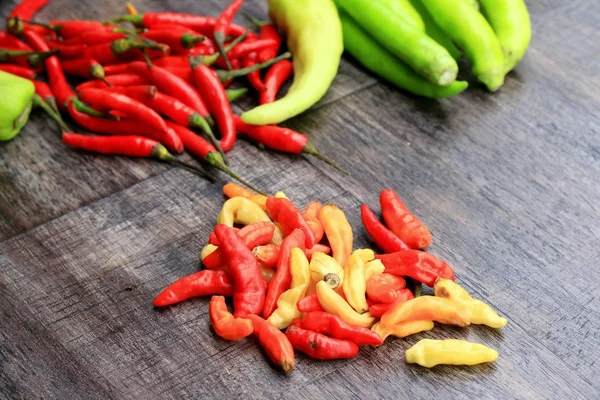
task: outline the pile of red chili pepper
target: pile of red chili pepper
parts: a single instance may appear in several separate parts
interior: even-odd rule
[[[258,31],[254,32],[231,22],[243,4],[243,0],[235,0],[217,17],[168,12],[150,12],[140,15],[128,4],[129,14],[106,21],[68,20],[55,20],[45,24],[33,21],[35,15],[49,0],[24,0],[7,16],[7,32],[0,32],[0,69],[34,81],[37,93],[58,113],[64,112],[83,129],[105,136],[83,135],[72,132],[61,119],[62,139],[66,145],[100,153],[140,157],[153,157],[178,164],[213,180],[213,176],[201,167],[183,163],[173,156],[186,150],[212,166],[228,174],[245,185],[252,187],[229,168],[225,154],[235,146],[238,133],[268,148],[294,154],[310,154],[340,169],[320,154],[305,135],[276,125],[258,126],[248,125],[232,112],[231,102],[245,93],[247,89],[225,89],[237,78],[244,77],[259,94],[260,104],[272,103],[292,72],[289,53],[278,54],[283,40],[275,25],[252,20]],[[84,80],[73,90],[67,81],[66,76]],[[36,79],[45,72],[48,84]]]
[[[380,346],[388,336],[404,337],[432,329],[435,322],[460,326],[483,324],[496,328],[504,326],[507,320],[499,316],[486,304],[473,298],[454,281],[454,271],[449,264],[424,251],[431,241],[430,231],[407,207],[393,190],[384,190],[379,194],[384,225],[364,203],[361,210],[362,224],[374,242],[384,253],[378,254],[369,249],[353,249],[353,230],[343,211],[333,204],[309,203],[303,211],[280,192],[270,197],[254,193],[234,183],[229,183],[222,188],[227,199],[217,218],[217,223],[200,255],[204,269],[171,284],[153,300],[156,307],[169,306],[197,296],[212,296],[209,307],[211,324],[217,335],[226,340],[236,340],[255,335],[272,361],[288,373],[295,365],[294,349],[316,359],[356,358],[360,346]],[[482,345],[456,340],[449,343],[424,343],[425,350],[413,351],[409,361],[429,366],[441,363],[471,364],[493,361],[496,352]],[[421,284],[434,288],[435,296],[421,295]],[[229,312],[225,297],[232,298],[234,313]]]

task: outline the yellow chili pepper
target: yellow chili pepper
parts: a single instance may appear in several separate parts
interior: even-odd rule
[[[200,260],[202,261],[210,254],[216,250],[219,247],[211,244],[208,244],[202,248],[200,255]]]
[[[316,290],[318,299],[321,305],[326,311],[336,315],[347,323],[367,327],[371,327],[375,321],[375,318],[369,313],[359,314],[333,289],[324,281],[317,282]]]
[[[343,291],[347,301],[360,315],[369,310],[366,298],[366,291],[365,268],[364,262],[360,255],[366,253],[361,250],[356,250],[350,257],[347,264],[344,269]]]
[[[267,320],[279,329],[286,329],[292,322],[294,318],[298,318],[302,315],[295,304],[304,297],[310,282],[310,276],[309,263],[303,251],[298,248],[291,249],[290,264],[292,279],[291,288],[280,295],[277,304],[277,308]]]
[[[288,198],[285,194],[284,192],[280,191],[279,191],[274,194],[274,197],[279,198],[283,198],[288,199]]]
[[[268,210],[267,209],[266,204],[268,197],[261,194],[256,194],[252,196],[251,195],[250,200],[260,206],[260,208],[264,211]]]
[[[271,222],[269,217],[257,204],[246,198],[239,196],[229,199],[225,202],[217,218],[217,223],[233,227],[235,222],[246,225],[264,221]]]
[[[138,15],[138,12],[133,4],[128,2],[127,4],[126,2],[126,8],[128,15]]]
[[[495,328],[503,328],[507,323],[507,319],[499,316],[489,305],[480,300],[472,298],[466,290],[452,280],[448,279],[438,278],[434,285],[434,290],[435,296],[446,299],[464,306],[469,314],[471,324],[483,324]]]
[[[385,326],[391,326],[401,322],[417,320],[431,320],[446,324],[461,326],[465,326],[469,325],[469,320],[468,313],[465,307],[442,298],[431,296],[421,296],[399,304],[395,306],[384,314],[381,319],[381,324]]]
[[[343,211],[334,205],[326,205],[321,210],[319,214],[319,219],[323,226],[332,251],[333,257],[341,266],[344,266],[352,253],[353,243],[353,235],[352,228],[347,219]]]
[[[406,351],[406,363],[416,363],[422,366],[429,368],[439,364],[462,365],[474,365],[487,362],[492,362],[498,358],[498,352],[481,344],[455,339],[435,340],[427,339],[423,339]]]
[[[315,252],[312,256],[310,266],[311,281],[315,285],[320,281],[324,280],[334,289],[340,287],[345,278],[344,270],[335,259],[321,252]]]
[[[379,260],[372,260],[365,264],[365,281],[367,281],[372,277],[376,275],[381,274],[385,271],[385,267],[381,261]]]
[[[222,189],[225,196],[229,198],[237,197],[239,196],[251,199],[253,195],[254,197],[254,192],[233,182],[231,182],[224,185]]]
[[[421,332],[433,329],[434,325],[433,321],[421,320],[416,320],[414,321],[408,321],[389,326],[384,326],[379,322],[374,325],[371,329],[379,335],[384,341],[389,336],[394,336],[402,338]]]
[[[364,263],[366,263],[374,259],[375,255],[374,251],[370,249],[357,249],[352,253],[357,255]]]

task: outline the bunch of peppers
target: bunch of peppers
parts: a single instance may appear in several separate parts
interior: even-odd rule
[[[322,97],[335,75],[341,54],[341,36],[337,37],[333,61],[321,72],[314,55],[307,56],[309,43],[293,17],[293,1],[272,1],[272,17],[287,35],[295,59],[292,65],[290,52],[279,54],[283,39],[277,26],[248,16],[256,27],[256,32],[231,22],[243,5],[243,0],[234,0],[216,17],[169,12],[151,12],[140,14],[129,4],[127,15],[105,21],[55,20],[45,24],[33,21],[36,12],[47,4],[49,0],[23,0],[7,17],[7,32],[0,32],[0,70],[6,72],[0,78],[10,84],[11,96],[17,95],[18,101],[1,106],[5,125],[0,133],[0,140],[11,140],[27,121],[33,100],[32,82],[35,91],[60,127],[62,140],[67,145],[92,152],[139,157],[153,157],[173,163],[212,180],[212,174],[200,166],[184,163],[174,156],[186,150],[209,165],[228,174],[246,186],[258,191],[229,168],[225,153],[234,147],[239,133],[264,147],[293,154],[310,154],[346,172],[321,154],[304,134],[274,124],[303,111]],[[227,90],[234,79],[244,77],[259,94],[260,106],[239,117],[233,114],[231,103],[246,92],[246,88]],[[61,112],[67,113],[73,121],[86,130],[105,136],[74,134],[60,116]],[[326,0],[327,7],[315,2],[311,8],[317,12],[336,14],[332,0]],[[276,99],[282,87],[292,74],[296,70],[293,87],[282,99]],[[65,76],[79,78],[80,82],[73,91]],[[48,84],[36,79],[45,71]],[[330,40],[322,33],[325,48]],[[1,90],[10,90],[6,84]]]
[[[525,54],[531,38],[531,27],[530,18],[524,0],[335,0],[342,23],[345,49],[367,68],[399,87],[417,95],[435,98],[449,97],[464,91],[469,84],[465,81],[457,81],[458,63],[463,55],[471,65],[473,75],[492,92],[498,90],[504,83],[505,75],[517,65]]]
[[[211,324],[217,334],[225,340],[239,340],[255,334],[271,360],[287,373],[295,367],[294,350],[320,360],[355,358],[361,346],[381,346],[389,336],[404,337],[433,329],[435,322],[463,327],[472,324],[482,324],[495,328],[502,328],[508,322],[481,300],[472,298],[467,291],[456,283],[453,267],[424,250],[432,242],[429,230],[406,206],[392,189],[381,191],[381,209],[387,228],[366,205],[362,205],[362,220],[366,230],[383,253],[377,254],[371,249],[353,249],[353,230],[344,212],[335,205],[311,202],[301,210],[280,191],[271,197],[255,193],[234,183],[229,183],[222,188],[227,199],[217,217],[216,225],[200,255],[204,269],[173,282],[153,300],[156,307],[170,306],[194,297],[212,296],[209,308]],[[499,353],[481,344],[452,339],[439,341],[424,339],[407,351],[406,361],[428,367],[443,364],[472,365],[495,360]],[[434,295],[421,295],[421,284],[433,287]],[[233,313],[229,309],[225,297],[231,298]]]

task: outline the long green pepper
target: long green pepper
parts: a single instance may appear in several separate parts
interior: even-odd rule
[[[455,81],[447,86],[434,85],[421,77],[407,65],[395,57],[372,38],[345,12],[340,11],[340,18],[342,22],[345,49],[367,68],[397,86],[417,95],[432,98],[443,98],[452,96],[460,93],[468,87],[468,83],[463,81]]]
[[[6,141],[10,140],[16,136],[26,124],[33,106],[33,97],[35,93],[35,88],[32,82],[26,79],[1,71],[0,72],[0,141]]]
[[[413,7],[420,15],[425,27],[425,33],[446,49],[455,60],[459,60],[463,56],[461,52],[452,41],[437,24],[429,12],[422,4],[421,0],[409,0]]]
[[[343,49],[342,29],[337,10],[332,0],[268,0],[270,19],[287,34],[287,45],[293,56],[294,72],[294,81],[285,97],[274,102],[260,106],[242,114],[241,118],[246,124],[258,125],[277,124],[304,112],[323,97],[336,76],[339,66]]]
[[[337,6],[345,11],[365,30],[394,55],[414,69],[417,73],[435,85],[447,86],[455,80],[458,72],[458,65],[448,51],[434,40],[412,25],[405,23],[403,19],[386,7],[385,2],[366,0],[336,0]]]

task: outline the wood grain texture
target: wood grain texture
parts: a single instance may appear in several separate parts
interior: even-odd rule
[[[220,340],[210,329],[207,313],[208,299],[197,299],[158,311],[151,307],[152,298],[170,282],[199,269],[198,254],[213,226],[222,200],[219,183],[213,186],[184,171],[153,162],[90,155],[63,149],[49,121],[36,114],[19,138],[0,147],[0,398],[273,398],[491,398],[552,398],[591,399],[599,397],[600,311],[600,234],[598,211],[600,171],[600,4],[594,1],[528,1],[535,35],[529,53],[499,92],[492,95],[475,86],[456,98],[440,101],[418,99],[377,81],[347,57],[328,96],[310,111],[286,124],[307,133],[316,146],[352,172],[347,178],[314,159],[263,152],[243,142],[231,154],[232,167],[267,191],[282,190],[302,207],[312,200],[336,203],[345,210],[355,230],[356,247],[371,245],[358,218],[362,201],[378,211],[378,190],[394,187],[431,230],[434,238],[431,252],[453,264],[458,279],[474,296],[488,300],[510,322],[501,332],[479,327],[460,329],[438,326],[432,331],[402,340],[395,340],[378,349],[364,348],[354,361],[320,362],[298,355],[296,371],[286,377],[270,366],[254,338],[233,343]],[[501,353],[495,364],[466,368],[442,366],[429,370],[404,364],[404,349],[424,338],[462,338],[490,345]],[[53,0],[39,18],[103,18],[121,11],[120,0],[84,1]],[[217,14],[227,1],[143,1],[135,4],[140,11],[161,9]],[[244,8],[261,17],[266,14],[263,1],[247,1]],[[254,105],[250,95],[238,103],[237,112]],[[0,16],[4,16],[15,2],[4,0],[0,5]]]

